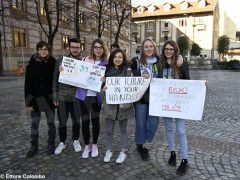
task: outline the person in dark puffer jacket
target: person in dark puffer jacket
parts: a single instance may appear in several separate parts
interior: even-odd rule
[[[45,112],[47,118],[48,130],[48,147],[47,154],[49,155],[54,153],[55,145],[55,141],[56,131],[54,119],[55,115],[55,107],[52,101],[52,85],[54,68],[56,61],[54,57],[50,53],[50,47],[48,43],[44,41],[40,41],[36,46],[37,53],[32,55],[28,64],[26,68],[24,93],[25,91],[25,100],[26,106],[31,112],[31,149],[27,153],[26,157],[31,157],[35,155],[38,151],[38,147],[39,125],[41,116],[41,112]]]

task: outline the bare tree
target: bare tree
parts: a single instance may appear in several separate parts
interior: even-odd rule
[[[114,9],[117,23],[117,31],[115,35],[115,42],[113,42],[117,44],[118,42],[121,31],[122,26],[124,25],[125,20],[127,20],[129,18],[131,13],[130,2],[125,0],[115,0],[117,1],[113,1],[114,5]]]
[[[70,24],[70,22],[74,24],[74,29],[75,35],[79,40],[81,36],[80,31],[80,7],[82,0],[69,0],[67,1],[61,1],[60,6],[60,20],[61,24],[65,24],[66,25]],[[65,20],[62,20],[63,19]]]
[[[70,9],[73,11],[69,14],[65,14],[68,16],[64,16],[64,13],[61,14],[66,21],[67,22],[72,22],[74,25],[75,36],[79,39],[80,39],[80,4],[81,0],[70,0],[68,1],[63,1],[61,4],[62,6],[68,8],[66,9]],[[64,11],[64,9],[63,9],[60,11]]]
[[[43,8],[45,12],[45,16],[41,16],[39,6],[40,8],[39,1],[37,0],[35,0],[36,7],[38,20],[39,23],[41,28],[45,34],[47,36],[49,45],[50,45],[51,51],[52,53],[53,47],[53,42],[56,34],[58,30],[60,18],[60,12],[61,8],[60,4],[60,0],[56,0],[52,3],[54,4],[48,4],[53,1],[45,0],[43,0]],[[46,23],[44,23],[46,20],[47,28],[43,25]]]
[[[95,31],[99,39],[100,38],[101,38],[104,31],[107,26],[107,25],[110,20],[109,15],[109,11],[110,1],[108,0],[94,0],[96,1],[92,2],[92,12],[87,14],[89,14],[91,17],[92,15],[96,18],[97,22],[97,27],[96,31]],[[94,29],[93,30],[94,32]]]

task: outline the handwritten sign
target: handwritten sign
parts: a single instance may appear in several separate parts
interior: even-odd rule
[[[107,78],[106,79],[106,88],[107,86],[106,95],[106,103],[109,104],[119,104],[130,103],[135,102],[141,99],[148,87],[150,83],[150,78],[148,79],[146,79],[142,77],[109,77]]]
[[[161,79],[153,78],[150,84],[150,97],[149,114],[155,116],[178,118],[188,119],[195,120],[201,120],[203,112],[205,99],[206,90],[205,81],[203,80],[187,80],[165,79]]]
[[[94,64],[82,61],[67,57],[63,57],[62,65],[64,70],[60,72],[59,81],[59,82],[70,85],[99,92],[100,92],[101,86],[102,84],[101,77],[103,77],[105,73],[106,67],[104,67]]]

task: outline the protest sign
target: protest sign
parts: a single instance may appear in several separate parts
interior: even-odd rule
[[[195,120],[201,120],[203,112],[205,99],[206,89],[205,80],[187,80],[165,79],[159,79],[153,78],[150,84],[150,97],[149,114],[155,116],[166,117],[179,118]]]
[[[99,92],[100,92],[101,87],[102,83],[101,78],[104,76],[106,68],[98,65],[82,61],[67,57],[63,57],[62,65],[63,69],[64,70],[60,72],[59,78],[59,82],[70,85]]]
[[[107,77],[106,80],[106,88],[107,86],[106,93],[106,103],[109,104],[120,104],[136,102],[136,101],[140,100],[147,89],[150,83],[150,78],[148,79],[146,79],[142,77]]]

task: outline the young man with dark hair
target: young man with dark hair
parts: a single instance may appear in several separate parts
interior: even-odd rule
[[[59,76],[59,68],[61,65],[63,58],[62,56],[57,62],[55,66],[54,76],[53,81],[53,101],[55,105],[56,107],[57,105],[57,111],[59,122],[59,127],[58,127],[60,143],[56,149],[55,150],[55,154],[60,154],[66,147],[66,143],[65,143],[67,136],[67,121],[70,113],[71,116],[72,122],[72,135],[73,145],[75,152],[77,152],[81,151],[81,148],[79,140],[80,132],[80,108],[79,101],[75,98],[76,88],[76,87],[58,82]],[[80,41],[76,38],[73,38],[69,39],[69,53],[68,57],[75,58],[73,59],[81,60],[81,46]]]

